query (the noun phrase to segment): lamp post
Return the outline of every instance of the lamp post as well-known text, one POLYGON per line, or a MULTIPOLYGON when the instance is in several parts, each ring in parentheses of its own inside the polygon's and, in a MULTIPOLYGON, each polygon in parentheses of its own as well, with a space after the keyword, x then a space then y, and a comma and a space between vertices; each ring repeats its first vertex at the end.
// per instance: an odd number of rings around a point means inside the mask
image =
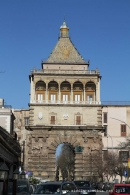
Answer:
POLYGON ((4 193, 2 194, 7 195, 8 193, 8 180, 9 170, 6 164, 5 165, 5 161, 3 158, 4 162, 0 165, 0 193, 4 193))
POLYGON ((1 164, 0 169, 0 178, 1 180, 5 180, 8 179, 9 170, 6 164, 5 163, 5 162, 1 164))
POLYGON ((17 179, 15 180, 19 179, 19 171, 18 167, 14 164, 16 167, 15 171, 13 173, 13 179, 17 179))
POLYGON ((26 177, 26 175, 24 171, 22 171, 20 175, 20 179, 25 179, 26 177))

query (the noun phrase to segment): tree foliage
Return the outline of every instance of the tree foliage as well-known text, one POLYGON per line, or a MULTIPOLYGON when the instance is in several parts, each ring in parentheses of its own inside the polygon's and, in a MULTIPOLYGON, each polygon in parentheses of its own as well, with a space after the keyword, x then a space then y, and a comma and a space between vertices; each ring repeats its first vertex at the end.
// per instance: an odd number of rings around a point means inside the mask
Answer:
POLYGON ((93 167, 95 168, 96 172, 96 173, 100 179, 100 181, 102 181, 106 180, 108 183, 110 180, 114 180, 118 174, 120 177, 120 182, 122 182, 123 174, 124 176, 124 171, 126 170, 126 166, 124 164, 122 160, 118 154, 119 153, 112 152, 108 152, 107 155, 104 156, 103 157, 101 152, 97 152, 94 156, 93 159, 93 167))
POLYGON ((62 177, 65 181, 65 179, 68 180, 73 180, 74 178, 74 170, 75 158, 75 154, 73 146, 72 146, 69 144, 64 144, 62 147, 61 153, 60 154, 57 158, 57 164, 56 177, 57 181, 59 177, 59 172, 61 172, 62 177))

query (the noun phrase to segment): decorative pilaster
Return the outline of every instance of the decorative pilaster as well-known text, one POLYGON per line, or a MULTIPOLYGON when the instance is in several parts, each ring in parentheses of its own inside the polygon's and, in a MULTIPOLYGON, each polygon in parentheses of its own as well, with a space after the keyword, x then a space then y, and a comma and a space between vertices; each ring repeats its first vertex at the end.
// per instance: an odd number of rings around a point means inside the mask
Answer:
POLYGON ((46 83, 46 102, 48 102, 48 83, 46 83))
POLYGON ((58 97, 59 101, 60 103, 60 95, 61 97, 60 88, 60 82, 59 84, 59 90, 58 94, 59 98, 58 97))
POLYGON ((71 100, 73 103, 73 84, 71 84, 71 100))
POLYGON ((84 98, 84 100, 83 100, 85 104, 85 84, 83 88, 84 92, 83 90, 84 98))

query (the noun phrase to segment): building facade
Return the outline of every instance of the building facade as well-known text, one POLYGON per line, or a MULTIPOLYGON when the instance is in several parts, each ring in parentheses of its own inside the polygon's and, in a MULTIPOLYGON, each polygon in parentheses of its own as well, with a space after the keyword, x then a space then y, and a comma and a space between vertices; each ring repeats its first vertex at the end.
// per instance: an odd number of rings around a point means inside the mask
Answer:
POLYGON ((74 149, 78 146, 82 146, 83 150, 79 152, 75 150, 75 170, 74 179, 90 179, 91 175, 97 172, 93 173, 90 170, 90 163, 91 153, 102 150, 102 136, 99 132, 104 130, 102 123, 102 111, 100 99, 100 80, 101 78, 99 70, 89 70, 89 62, 86 62, 76 49, 69 36, 69 29, 65 22, 65 20, 60 28, 60 36, 56 45, 46 61, 41 63, 42 67, 40 70, 36 69, 32 70, 30 76, 30 92, 29 115, 29 124, 25 126, 28 131, 25 144, 26 150, 26 169, 33 172, 33 175, 46 179, 55 180, 56 172, 56 156, 55 158, 56 149, 60 143, 65 143, 70 144, 74 149))
POLYGON ((13 175, 13 171, 20 166, 21 149, 18 141, 17 140, 17 136, 15 132, 14 131, 14 123, 15 117, 12 111, 12 110, 11 106, 4 105, 4 100, 2 99, 0 99, 0 166, 4 163, 6 164, 9 170, 9 176, 11 179, 13 175))
POLYGON ((104 147, 103 150, 107 152, 107 151, 116 152, 118 151, 122 156, 124 158, 124 162, 128 162, 129 155, 129 151, 120 149, 121 148, 121 144, 122 142, 126 142, 126 138, 130 136, 130 105, 114 105, 114 102, 113 105, 111 105, 103 106, 102 113, 102 124, 105 128, 105 132, 103 136, 103 143, 104 147))

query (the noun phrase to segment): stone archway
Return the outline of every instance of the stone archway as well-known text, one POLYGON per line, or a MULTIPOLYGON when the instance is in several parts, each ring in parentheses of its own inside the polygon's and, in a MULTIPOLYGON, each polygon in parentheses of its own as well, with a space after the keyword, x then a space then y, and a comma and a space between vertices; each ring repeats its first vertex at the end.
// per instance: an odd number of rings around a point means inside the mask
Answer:
POLYGON ((66 142, 61 144, 56 148, 56 177, 56 179, 57 181, 62 180, 70 180, 70 181, 74 180, 75 174, 75 147, 73 147, 70 143, 66 142), (60 148, 60 152, 59 150, 60 148))
POLYGON ((46 180, 55 180, 56 174, 56 159, 55 154, 57 146, 62 143, 68 143, 72 145, 75 149, 75 150, 78 145, 84 149, 82 151, 75 151, 75 175, 75 179, 89 179, 92 173, 90 173, 89 161, 91 160, 91 154, 93 151, 97 151, 102 150, 102 138, 101 134, 93 132, 91 129, 87 130, 87 129, 82 130, 77 127, 69 127, 69 129, 65 130, 65 127, 57 127, 50 129, 50 126, 49 129, 34 130, 27 135, 27 145, 26 150, 28 154, 26 157, 26 166, 25 166, 28 171, 32 171, 34 176, 39 177, 46 180), (60 128, 60 132, 58 129, 60 128))

